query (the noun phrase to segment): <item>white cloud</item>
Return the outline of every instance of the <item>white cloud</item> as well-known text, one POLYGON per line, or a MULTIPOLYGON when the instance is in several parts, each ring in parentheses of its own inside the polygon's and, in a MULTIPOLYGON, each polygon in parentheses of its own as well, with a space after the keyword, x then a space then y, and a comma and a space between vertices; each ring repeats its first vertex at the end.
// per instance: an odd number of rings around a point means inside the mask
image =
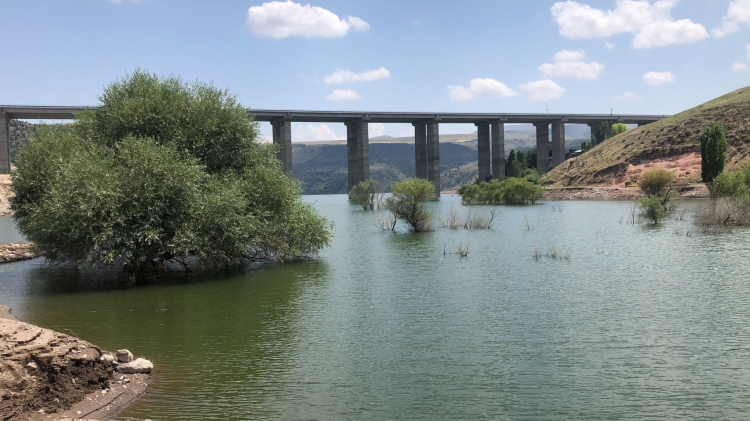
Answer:
POLYGON ((613 99, 619 101, 624 101, 631 100, 640 99, 641 97, 635 93, 631 92, 623 92, 622 94, 614 96, 613 99))
POLYGON ((378 69, 369 70, 359 73, 355 73, 349 70, 338 69, 333 73, 325 77, 324 82, 327 84, 339 84, 378 80, 383 79, 387 79, 391 77, 390 73, 385 67, 381 67, 378 69))
POLYGON ((633 47, 636 49, 650 48, 675 44, 698 41, 708 37, 708 33, 702 25, 693 22, 688 19, 674 21, 657 21, 643 28, 633 39, 633 47))
POLYGON ((326 98, 327 100, 334 101, 346 100, 359 99, 360 97, 356 92, 350 89, 342 90, 344 89, 335 89, 326 98))
POLYGON ((585 51, 581 50, 574 51, 566 50, 562 50, 555 54, 555 64, 545 63, 538 68, 544 77, 574 78, 581 79, 596 79, 603 70, 605 66, 596 62, 587 63, 582 61, 586 55, 585 51))
POLYGON ((307 124, 296 127, 291 138, 295 141, 304 142, 315 141, 338 140, 345 140, 346 136, 337 136, 334 131, 325 124, 321 124, 317 125, 313 124, 307 124))
POLYGON ((560 29, 560 35, 575 39, 588 39, 608 37, 612 35, 623 33, 634 33, 633 47, 637 49, 654 47, 687 42, 693 42, 708 37, 708 33, 702 25, 695 23, 688 19, 673 21, 670 11, 678 0, 659 0, 652 4, 646 0, 618 0, 615 10, 604 10, 593 8, 588 5, 569 0, 555 3, 550 10, 560 29))
POLYGON ((565 91, 566 90, 551 80, 539 80, 537 81, 531 82, 519 85, 519 89, 529 92, 531 101, 544 101, 560 98, 565 91))
POLYGON ((743 70, 747 68, 747 65, 744 63, 738 62, 734 62, 730 69, 733 71, 739 71, 743 70))
POLYGON ((447 86, 448 93, 452 101, 463 102, 474 98, 481 97, 504 98, 516 95, 518 94, 504 84, 491 78, 476 78, 471 80, 468 88, 461 86, 455 86, 451 85, 447 86))
POLYGON ((675 75, 668 71, 662 72, 657 72, 653 71, 647 73, 643 75, 643 80, 647 85, 657 86, 661 85, 665 83, 673 82, 677 79, 675 75))
POLYGON ((258 6, 253 6, 248 9, 246 25, 251 32, 261 38, 271 38, 278 39, 292 36, 313 37, 338 38, 344 37, 350 29, 364 32, 370 28, 369 24, 360 18, 349 16, 342 19, 337 15, 328 10, 308 4, 304 5, 289 0, 268 2, 258 6))
POLYGON ((370 138, 378 137, 383 135, 385 130, 385 127, 383 123, 369 123, 368 128, 368 134, 370 138))
POLYGON ((608 42, 604 41, 606 42, 604 44, 607 49, 612 50, 615 48, 615 44, 608 42))
POLYGON ((722 25, 711 32, 713 36, 718 38, 726 36, 739 31, 740 29, 740 24, 750 24, 750 0, 732 0, 730 2, 727 14, 722 18, 722 25))

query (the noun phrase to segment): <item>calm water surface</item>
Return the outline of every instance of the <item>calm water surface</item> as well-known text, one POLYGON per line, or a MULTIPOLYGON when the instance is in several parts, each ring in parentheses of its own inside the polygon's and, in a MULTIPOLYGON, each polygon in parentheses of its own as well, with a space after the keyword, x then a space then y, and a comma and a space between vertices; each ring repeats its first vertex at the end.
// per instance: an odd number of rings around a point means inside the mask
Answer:
MULTIPOLYGON (((122 415, 121 419, 184 420, 429 420, 487 419, 496 420, 575 419, 748 419, 750 407, 750 233, 684 236, 693 227, 691 221, 670 221, 657 228, 619 223, 629 213, 629 203, 605 202, 548 203, 530 207, 502 207, 491 231, 442 230, 418 235, 383 233, 372 224, 373 215, 348 204, 345 196, 307 197, 336 224, 335 242, 318 260, 263 268, 243 274, 183 277, 136 288, 112 281, 111 275, 46 266, 42 260, 0 266, 0 303, 9 304, 23 320, 74 334, 110 350, 126 347, 156 364, 154 391, 122 415), (533 260, 533 249, 570 252, 570 261, 533 260), (450 253, 460 244, 470 245, 468 259, 450 253), (156 312, 162 301, 169 305, 169 311, 156 312)), ((20 240, 9 218, 0 218, 0 241, 20 240)), ((457 197, 445 197, 433 205, 440 213, 461 205, 457 197)))

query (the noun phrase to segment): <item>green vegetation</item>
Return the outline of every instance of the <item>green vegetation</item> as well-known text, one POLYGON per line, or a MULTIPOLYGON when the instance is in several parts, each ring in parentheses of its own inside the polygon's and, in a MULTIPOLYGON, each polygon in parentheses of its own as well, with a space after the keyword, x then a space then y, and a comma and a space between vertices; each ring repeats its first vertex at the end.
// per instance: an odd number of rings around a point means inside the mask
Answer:
POLYGON ((392 196, 386 199, 385 206, 391 213, 394 220, 400 220, 407 224, 410 230, 414 232, 424 232, 433 230, 432 222, 433 216, 426 206, 426 202, 435 199, 435 188, 433 183, 427 180, 414 178, 395 183, 391 186, 392 192, 392 196))
POLYGON ((701 161, 701 179, 710 189, 714 180, 724 169, 727 146, 724 127, 719 124, 712 124, 700 135, 701 161))
MULTIPOLYGON (((592 135, 589 143, 583 142, 582 145, 582 150, 585 152, 602 143, 616 134, 614 130, 614 126, 608 121, 604 121, 599 123, 595 135, 592 135)), ((627 127, 623 124, 619 125, 622 126, 626 129, 624 130, 620 127, 616 130, 627 131, 627 127)))
POLYGON ((378 194, 378 182, 374 180, 364 180, 355 185, 349 192, 349 196, 350 200, 362 206, 364 210, 375 210, 376 197, 378 194))
POLYGON ((638 202, 643 215, 653 223, 656 224, 667 215, 669 202, 673 195, 671 189, 674 178, 674 174, 662 167, 654 167, 645 171, 640 175, 638 183, 639 188, 643 191, 644 195, 638 202))
POLYGON ((623 133, 629 130, 627 126, 625 124, 621 123, 617 123, 611 126, 613 127, 611 128, 613 137, 614 136, 623 133))
POLYGON ((746 163, 740 170, 720 173, 714 180, 712 192, 716 200, 712 200, 708 206, 700 211, 696 220, 701 226, 727 226, 750 225, 750 163, 746 163))
MULTIPOLYGON (((633 130, 617 135, 617 138, 597 146, 580 156, 566 161, 543 176, 543 185, 566 186, 579 186, 597 184, 610 184, 618 178, 624 177, 629 165, 637 165, 644 159, 659 159, 687 153, 700 152, 699 136, 710 123, 718 123, 724 127, 728 146, 726 152, 726 170, 737 169, 750 159, 750 138, 745 124, 750 118, 750 88, 743 88, 694 108, 633 130)), ((700 176, 697 172, 686 179, 687 182, 700 182, 700 176)))
POLYGON ((121 265, 130 275, 139 277, 174 267, 188 268, 192 260, 211 265, 232 265, 261 260, 284 261, 291 258, 314 255, 331 241, 331 224, 300 198, 300 189, 282 173, 273 147, 258 144, 257 124, 248 119, 246 109, 227 92, 202 83, 185 83, 174 77, 162 78, 143 72, 138 71, 107 87, 100 98, 101 108, 82 113, 70 128, 41 126, 35 137, 20 149, 12 186, 14 196, 11 203, 19 229, 49 260, 96 265, 121 265))
POLYGON ((463 203, 469 205, 486 204, 493 205, 504 204, 508 205, 523 204, 533 204, 544 196, 546 191, 543 187, 524 178, 519 178, 511 177, 501 181, 497 180, 493 180, 479 184, 472 184, 463 186, 459 191, 463 203))

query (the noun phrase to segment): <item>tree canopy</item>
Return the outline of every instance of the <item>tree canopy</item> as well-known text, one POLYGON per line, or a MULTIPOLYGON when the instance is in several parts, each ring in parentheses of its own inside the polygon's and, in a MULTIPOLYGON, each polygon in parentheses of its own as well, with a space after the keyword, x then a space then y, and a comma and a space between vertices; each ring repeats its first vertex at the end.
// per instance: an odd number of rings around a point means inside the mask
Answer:
POLYGON ((331 223, 318 215, 310 205, 302 201, 300 188, 284 175, 275 157, 276 147, 259 144, 257 124, 248 117, 246 109, 229 93, 200 82, 186 83, 175 77, 160 77, 145 72, 138 71, 106 87, 100 98, 100 107, 81 113, 68 131, 56 126, 41 127, 35 138, 20 150, 16 171, 12 175, 14 196, 11 203, 19 229, 50 260, 96 265, 121 264, 130 275, 142 275, 170 267, 187 267, 191 259, 214 265, 234 265, 262 259, 279 261, 313 255, 331 241, 331 223))
POLYGON ((727 147, 728 147, 723 125, 718 124, 712 124, 700 135, 701 155, 701 173, 702 181, 708 184, 712 183, 717 176, 723 172, 727 147))

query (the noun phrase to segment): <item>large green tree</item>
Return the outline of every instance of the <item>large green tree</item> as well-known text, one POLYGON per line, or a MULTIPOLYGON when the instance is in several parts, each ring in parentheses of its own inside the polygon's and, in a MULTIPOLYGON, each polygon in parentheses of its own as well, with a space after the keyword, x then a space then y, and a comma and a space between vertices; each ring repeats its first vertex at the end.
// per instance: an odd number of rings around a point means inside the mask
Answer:
POLYGON ((79 264, 120 265, 131 275, 138 276, 173 267, 187 267, 196 262, 214 265, 234 265, 259 260, 283 261, 297 257, 312 256, 331 241, 331 224, 300 198, 300 188, 284 175, 275 156, 276 148, 258 143, 258 124, 248 118, 246 109, 229 93, 199 82, 186 83, 175 77, 162 78, 145 72, 137 71, 107 87, 100 97, 100 107, 80 114, 70 130, 52 126, 42 127, 35 138, 20 150, 16 171, 12 175, 14 196, 11 204, 19 229, 48 259, 79 264))
POLYGON ((700 135, 701 157, 701 173, 702 181, 710 186, 718 175, 723 172, 727 147, 728 147, 723 125, 713 123, 700 135))

